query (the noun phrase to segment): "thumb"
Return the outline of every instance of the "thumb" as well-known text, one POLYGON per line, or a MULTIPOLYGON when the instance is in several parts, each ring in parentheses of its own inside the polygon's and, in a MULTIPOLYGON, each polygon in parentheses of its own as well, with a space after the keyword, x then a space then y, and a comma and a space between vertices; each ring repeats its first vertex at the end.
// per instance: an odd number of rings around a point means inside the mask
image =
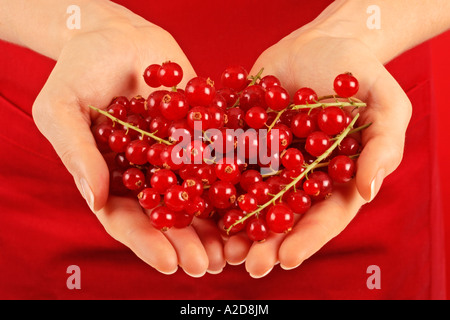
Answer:
POLYGON ((412 106, 407 96, 400 86, 388 72, 385 70, 378 76, 369 90, 368 107, 362 111, 361 120, 365 123, 373 122, 371 126, 363 131, 362 136, 363 149, 358 160, 358 168, 356 178, 356 182, 358 190, 362 197, 367 201, 372 201, 378 192, 386 176, 390 174, 398 167, 402 160, 403 156, 406 130, 410 120, 412 112, 412 106))
POLYGON ((109 172, 105 161, 98 149, 94 138, 90 129, 90 117, 88 111, 83 111, 73 93, 64 91, 57 88, 46 85, 39 94, 33 106, 33 118, 39 130, 49 141, 52 145, 65 166, 72 175, 79 190, 91 209, 91 210, 96 211, 102 208, 106 203, 109 187, 109 172))

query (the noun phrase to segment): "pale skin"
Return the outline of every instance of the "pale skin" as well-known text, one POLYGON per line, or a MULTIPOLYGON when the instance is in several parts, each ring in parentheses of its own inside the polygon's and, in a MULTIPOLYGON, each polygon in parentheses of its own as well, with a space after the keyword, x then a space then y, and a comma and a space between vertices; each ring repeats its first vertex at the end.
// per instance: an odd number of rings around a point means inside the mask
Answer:
POLYGON ((237 235, 223 241, 216 227, 209 221, 199 220, 187 229, 172 229, 164 233, 153 228, 136 200, 108 196, 108 170, 102 156, 97 149, 89 127, 97 120, 97 115, 88 108, 88 104, 104 106, 119 92, 128 96, 149 94, 150 88, 142 81, 142 71, 150 64, 170 60, 178 62, 185 71, 184 81, 194 76, 195 72, 181 49, 169 33, 124 8, 107 1, 78 1, 83 15, 83 27, 79 30, 68 30, 64 13, 72 1, 61 0, 17 1, 0 0, 0 38, 29 48, 56 60, 57 64, 33 106, 33 116, 39 129, 52 144, 90 207, 106 230, 112 237, 127 246, 141 259, 157 270, 165 274, 175 273, 179 265, 188 275, 199 277, 207 272, 218 273, 227 265, 243 263, 252 277, 263 277, 277 264, 286 270, 295 268, 343 230, 355 216, 361 207, 375 197, 385 177, 394 171, 402 160, 405 133, 412 111, 411 103, 398 84, 382 65, 406 50, 448 29, 450 25, 450 4, 448 0, 421 1, 417 0, 382 1, 336 1, 311 23, 295 31, 261 54, 250 73, 255 75, 263 66, 266 74, 275 74, 291 92, 302 86, 311 86, 321 95, 329 94, 334 76, 350 70, 359 80, 361 89, 357 97, 367 102, 368 106, 362 114, 359 123, 373 123, 362 135, 364 150, 358 160, 358 172, 356 178, 344 188, 336 190, 330 198, 316 205, 298 221, 291 232, 272 236, 263 243, 252 243, 243 235, 237 235), (370 30, 366 27, 367 7, 375 4, 380 7, 382 22, 381 30, 370 30), (50 35, 46 41, 42 41, 42 35, 50 35), (434 23, 420 23, 426 19, 434 23))

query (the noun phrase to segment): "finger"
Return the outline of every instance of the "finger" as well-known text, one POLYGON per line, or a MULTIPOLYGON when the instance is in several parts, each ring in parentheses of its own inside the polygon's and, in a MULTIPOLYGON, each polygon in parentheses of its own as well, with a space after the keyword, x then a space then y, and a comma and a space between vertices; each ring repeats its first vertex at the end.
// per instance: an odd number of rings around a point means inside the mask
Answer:
POLYGON ((268 274, 279 261, 278 254, 280 246, 282 242, 285 237, 285 234, 277 234, 273 233, 263 242, 256 242, 252 245, 250 249, 245 263, 246 269, 253 278, 259 278, 263 277, 268 274))
POLYGON ((279 254, 280 266, 285 269, 292 269, 297 267, 305 260, 318 251, 328 242, 340 233, 351 221, 355 216, 362 205, 367 202, 360 196, 355 185, 355 181, 353 180, 339 188, 327 199, 317 203, 309 209, 309 211, 302 216, 291 232, 289 232, 280 247, 279 254))
POLYGON ((192 225, 201 241, 203 245, 207 255, 209 261, 208 266, 207 272, 214 274, 220 273, 226 265, 224 254, 222 238, 219 232, 215 223, 206 219, 200 219, 194 218, 192 225))
POLYGON ((128 247, 142 260, 157 270, 165 274, 172 274, 178 269, 178 261, 177 254, 169 240, 165 237, 161 231, 155 229, 152 225, 147 215, 145 214, 137 201, 133 199, 111 196, 103 209, 96 212, 97 217, 108 233, 115 239, 128 247))
POLYGON ((368 104, 367 109, 363 110, 361 116, 361 120, 365 123, 372 122, 371 126, 363 131, 362 136, 363 149, 357 163, 358 167, 356 177, 356 181, 359 192, 366 201, 371 201, 375 197, 379 190, 385 177, 391 173, 398 167, 401 162, 403 155, 405 139, 405 135, 412 113, 412 108, 409 99, 401 88, 388 72, 384 70, 369 89, 368 104))
POLYGON ((245 260, 253 242, 242 232, 239 233, 230 237, 225 241, 224 248, 224 252, 226 260, 230 265, 237 265, 242 264, 245 260))
POLYGON ((194 228, 190 226, 185 228, 172 228, 165 232, 164 234, 171 243, 177 254, 179 264, 187 274, 193 277, 200 277, 204 275, 208 267, 208 256, 194 228))
POLYGON ((52 145, 65 166, 72 175, 79 190, 93 211, 98 210, 104 206, 108 198, 109 175, 107 166, 101 154, 98 149, 90 129, 90 121, 88 113, 83 113, 80 106, 72 93, 68 89, 65 93, 63 88, 52 84, 50 79, 37 98, 33 106, 33 118, 38 128, 41 132, 49 141, 52 145))

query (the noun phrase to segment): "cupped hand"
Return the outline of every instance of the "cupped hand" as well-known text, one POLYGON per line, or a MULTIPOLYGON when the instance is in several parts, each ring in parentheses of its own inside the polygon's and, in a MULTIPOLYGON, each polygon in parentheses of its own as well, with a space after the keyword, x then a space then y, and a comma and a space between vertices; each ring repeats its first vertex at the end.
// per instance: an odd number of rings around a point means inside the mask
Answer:
POLYGON ((356 97, 366 102, 368 106, 361 110, 357 125, 372 123, 370 127, 362 131, 362 140, 363 150, 357 160, 357 173, 355 179, 343 187, 336 188, 329 198, 312 206, 308 212, 299 218, 293 229, 287 234, 273 234, 263 243, 251 243, 243 233, 229 238, 225 246, 225 255, 228 262, 234 264, 245 262, 246 269, 254 277, 263 277, 278 263, 285 269, 294 269, 315 253, 324 245, 346 228, 364 204, 373 200, 382 184, 384 178, 395 170, 402 160, 404 146, 405 134, 412 112, 411 104, 403 90, 368 47, 358 40, 350 38, 338 38, 321 31, 307 28, 296 31, 262 53, 255 63, 251 73, 255 74, 264 67, 264 74, 272 74, 278 77, 285 88, 292 94, 301 87, 311 87, 321 96, 333 94, 333 80, 339 73, 350 72, 359 80, 360 90, 356 97))
POLYGON ((214 273, 220 272, 225 264, 222 241, 211 221, 196 221, 191 227, 184 229, 174 229, 163 233, 152 226, 147 215, 142 210, 137 199, 109 196, 109 173, 107 165, 97 146, 90 129, 91 125, 96 122, 98 115, 87 106, 91 105, 101 108, 106 108, 113 97, 120 95, 131 97, 139 94, 146 97, 151 89, 145 84, 142 75, 148 65, 170 60, 175 61, 182 66, 184 73, 182 85, 196 74, 183 52, 169 33, 156 26, 138 19, 138 26, 122 22, 111 24, 99 31, 79 33, 68 41, 62 50, 55 66, 45 85, 33 105, 33 116, 36 124, 45 137, 49 140, 69 172, 73 175, 76 184, 81 193, 108 233, 114 238, 130 248, 137 256, 160 272, 168 274, 175 272, 180 265, 188 275, 201 276, 207 271, 214 273))

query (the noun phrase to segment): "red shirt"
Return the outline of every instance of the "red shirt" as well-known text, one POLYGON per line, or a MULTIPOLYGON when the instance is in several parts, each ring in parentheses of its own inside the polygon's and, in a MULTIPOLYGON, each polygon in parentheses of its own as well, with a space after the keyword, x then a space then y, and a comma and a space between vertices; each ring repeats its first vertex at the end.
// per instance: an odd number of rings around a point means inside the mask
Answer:
MULTIPOLYGON (((28 50, 0 42, 0 298, 79 299, 139 298, 148 299, 415 299, 445 298, 443 235, 441 228, 442 213, 439 206, 434 123, 436 114, 432 96, 429 46, 424 44, 404 54, 390 63, 387 68, 399 82, 413 103, 414 112, 406 137, 404 160, 398 169, 386 179, 378 196, 373 202, 365 206, 344 231, 298 268, 287 272, 276 266, 266 277, 257 280, 250 277, 243 266, 228 266, 218 275, 207 274, 199 279, 191 278, 181 270, 170 276, 162 275, 137 258, 130 250, 108 236, 79 193, 71 177, 48 142, 36 129, 31 116, 31 106, 53 67, 54 62, 28 50), (81 269, 81 290, 69 290, 66 285, 67 267, 75 264, 81 269), (381 289, 371 289, 366 286, 372 264, 380 268, 381 289)), ((228 64, 240 64, 249 69, 262 51, 289 33, 315 18, 331 1, 207 1, 192 0, 163 2, 118 1, 136 13, 171 32, 185 52, 199 75, 208 75, 215 79, 228 64)))

